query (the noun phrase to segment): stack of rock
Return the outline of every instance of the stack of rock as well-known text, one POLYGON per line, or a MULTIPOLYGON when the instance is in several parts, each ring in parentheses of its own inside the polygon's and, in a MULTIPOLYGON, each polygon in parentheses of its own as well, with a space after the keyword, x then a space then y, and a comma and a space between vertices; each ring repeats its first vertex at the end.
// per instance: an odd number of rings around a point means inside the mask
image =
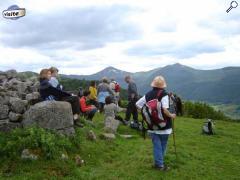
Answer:
POLYGON ((16 70, 11 70, 4 72, 0 72, 0 131, 9 131, 14 128, 19 127, 21 127, 21 122, 23 119, 23 115, 30 105, 32 105, 38 102, 39 102, 40 95, 39 95, 38 91, 39 83, 37 77, 28 78, 20 77, 16 70))
POLYGON ((71 135, 75 133, 73 120, 73 115, 71 105, 67 102, 52 101, 48 101, 40 102, 40 95, 38 91, 39 87, 39 82, 37 76, 27 77, 21 75, 16 72, 16 70, 11 70, 4 72, 0 72, 0 132, 8 132, 15 128, 36 125, 43 128, 48 129, 54 130, 62 134, 71 135))

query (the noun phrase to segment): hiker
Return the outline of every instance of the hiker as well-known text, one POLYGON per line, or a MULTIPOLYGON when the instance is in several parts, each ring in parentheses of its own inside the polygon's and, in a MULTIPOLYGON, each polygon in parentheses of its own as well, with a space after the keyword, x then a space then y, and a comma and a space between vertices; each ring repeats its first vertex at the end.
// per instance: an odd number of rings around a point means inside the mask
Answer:
POLYGON ((160 76, 156 76, 158 77, 155 77, 151 84, 151 85, 153 89, 140 99, 136 104, 139 109, 142 109, 143 114, 145 113, 144 109, 142 108, 147 106, 147 109, 150 109, 147 114, 152 113, 150 117, 147 119, 150 119, 151 123, 151 129, 149 128, 148 132, 151 136, 153 145, 153 151, 154 159, 155 163, 153 167, 159 170, 165 171, 169 169, 164 163, 164 158, 166 150, 169 135, 172 133, 172 123, 171 119, 175 119, 177 114, 173 114, 168 111, 169 105, 169 98, 168 94, 165 89, 167 85, 166 84, 164 77, 160 76), (157 118, 162 117, 164 121, 158 124, 154 123, 152 123, 153 121, 153 116, 155 119, 157 115, 157 118), (156 110, 152 111, 151 107, 155 101, 153 100, 157 100, 158 104, 154 107, 158 109, 156 110))
POLYGON ((94 116, 97 111, 97 108, 93 105, 87 105, 87 100, 89 100, 90 96, 90 92, 89 90, 85 90, 83 93, 83 95, 80 99, 80 101, 79 99, 81 111, 87 118, 87 120, 93 121, 92 120, 94 116))
POLYGON ((83 90, 84 92, 83 87, 80 87, 78 92, 78 96, 80 99, 83 95, 83 90))
POLYGON ((105 100, 104 110, 105 124, 105 129, 109 129, 114 133, 116 133, 119 123, 119 121, 123 123, 125 125, 127 125, 127 122, 123 120, 123 118, 119 115, 116 114, 124 110, 125 109, 121 108, 114 103, 112 97, 108 96, 107 96, 105 100))
POLYGON ((61 89, 62 91, 63 87, 63 86, 59 84, 58 78, 57 80, 59 70, 55 67, 52 67, 49 69, 51 73, 51 77, 49 81, 50 84, 54 87, 58 89, 61 89))
POLYGON ((51 71, 48 69, 42 69, 40 73, 40 79, 39 77, 40 83, 40 93, 42 100, 46 101, 47 100, 65 101, 70 103, 72 108, 72 111, 74 116, 74 120, 77 120, 79 116, 80 112, 80 108, 79 101, 77 96, 73 96, 70 94, 66 92, 56 88, 52 86, 49 82, 49 81, 51 78, 51 71))
POLYGON ((98 107, 97 96, 97 94, 96 81, 91 81, 90 83, 89 92, 90 90, 89 102, 90 104, 95 106, 98 107))
POLYGON ((111 89, 114 93, 114 98, 115 104, 119 105, 120 97, 120 92, 121 88, 119 84, 120 83, 118 83, 113 79, 111 79, 110 87, 111 89))
POLYGON ((108 80, 105 76, 103 79, 102 77, 102 83, 99 84, 98 87, 97 91, 98 97, 99 108, 100 112, 103 112, 104 107, 105 103, 105 101, 106 97, 112 95, 110 96, 114 96, 114 92, 111 89, 109 85, 108 80))
POLYGON ((135 105, 138 99, 138 96, 137 87, 135 83, 130 76, 126 76, 125 79, 125 81, 128 85, 128 102, 125 118, 126 121, 130 121, 131 115, 133 115, 133 123, 137 125, 138 127, 138 113, 136 105, 135 105))

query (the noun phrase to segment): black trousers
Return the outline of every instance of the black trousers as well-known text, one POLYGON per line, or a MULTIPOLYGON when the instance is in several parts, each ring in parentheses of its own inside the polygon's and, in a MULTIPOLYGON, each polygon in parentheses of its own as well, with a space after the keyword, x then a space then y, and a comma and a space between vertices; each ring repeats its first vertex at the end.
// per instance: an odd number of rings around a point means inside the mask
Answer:
POLYGON ((65 101, 70 103, 71 105, 73 114, 80 114, 80 109, 79 98, 76 96, 67 96, 69 97, 64 97, 60 100, 63 101, 65 101))
POLYGON ((132 114, 133 116, 133 120, 138 121, 138 113, 137 109, 136 104, 137 101, 135 100, 130 100, 128 103, 126 113, 125 120, 129 121, 131 117, 132 114))

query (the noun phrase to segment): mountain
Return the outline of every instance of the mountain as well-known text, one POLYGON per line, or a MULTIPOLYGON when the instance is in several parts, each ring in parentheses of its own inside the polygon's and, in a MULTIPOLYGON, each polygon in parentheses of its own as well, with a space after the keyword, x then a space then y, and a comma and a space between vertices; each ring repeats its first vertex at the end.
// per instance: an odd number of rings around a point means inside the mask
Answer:
POLYGON ((110 66, 106 68, 101 71, 91 75, 61 75, 64 77, 77 79, 94 80, 98 80, 98 81, 102 79, 103 77, 107 77, 111 79, 113 78, 114 79, 124 87, 126 88, 126 85, 123 84, 125 84, 124 79, 125 76, 130 75, 132 76, 134 74, 132 73, 120 70, 110 66))
POLYGON ((154 77, 158 75, 163 75, 167 82, 168 86, 168 90, 176 93, 182 97, 182 98, 187 100, 204 101, 212 103, 231 103, 240 104, 240 67, 228 67, 220 69, 212 70, 200 70, 179 64, 174 64, 144 72, 131 73, 119 70, 113 67, 109 67, 95 74, 86 76, 66 75, 64 76, 71 78, 83 79, 90 80, 100 80, 103 76, 116 79, 120 83, 122 87, 126 88, 126 84, 124 81, 124 77, 127 75, 131 75, 134 79, 137 84, 140 94, 144 94, 151 88, 150 84, 154 77))

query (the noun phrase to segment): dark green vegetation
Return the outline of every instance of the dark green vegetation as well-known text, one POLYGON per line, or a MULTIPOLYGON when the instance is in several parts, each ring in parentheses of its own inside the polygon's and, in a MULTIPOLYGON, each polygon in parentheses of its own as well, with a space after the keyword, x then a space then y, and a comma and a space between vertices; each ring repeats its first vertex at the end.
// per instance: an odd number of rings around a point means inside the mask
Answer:
POLYGON ((121 125, 118 134, 132 134, 136 137, 127 140, 117 136, 117 139, 111 142, 99 139, 95 143, 86 139, 87 132, 91 129, 98 135, 102 132, 103 124, 103 119, 102 115, 97 115, 94 119, 95 128, 88 125, 81 129, 77 129, 77 133, 75 138, 54 137, 47 132, 40 130, 29 136, 29 140, 23 135, 29 131, 20 132, 16 132, 10 135, 4 134, 0 136, 2 142, 8 140, 8 150, 1 149, 0 174, 0 179, 64 179, 104 179, 102 180, 115 179, 149 179, 153 180, 164 179, 212 179, 216 180, 221 179, 238 179, 240 175, 239 169, 240 155, 240 123, 223 121, 215 121, 216 125, 216 136, 201 135, 201 126, 205 120, 186 118, 177 118, 175 123, 176 127, 176 138, 178 157, 177 161, 174 153, 172 135, 170 138, 166 159, 166 163, 172 168, 171 171, 164 173, 151 169, 152 161, 152 146, 150 138, 145 140, 135 131, 121 125), (22 139, 22 144, 26 143, 26 147, 36 148, 39 147, 45 147, 47 151, 52 149, 56 155, 49 159, 43 153, 40 159, 36 161, 23 161, 19 158, 21 150, 18 148, 24 145, 13 145, 20 142, 19 139, 22 139), (78 154, 86 161, 86 165, 82 167, 78 167, 75 163, 74 157, 78 154), (64 161, 59 158, 58 152, 64 152, 68 153, 69 159, 64 161), (44 143, 36 145, 28 142, 44 143), (4 157, 7 155, 13 158, 4 157), (41 141, 39 136, 43 136, 41 141), (37 140, 31 140, 32 137, 37 140))
POLYGON ((205 103, 195 102, 196 103, 188 101, 184 103, 184 116, 188 117, 197 118, 207 118, 215 120, 230 120, 230 117, 228 117, 222 112, 218 110, 216 110, 212 107, 209 105, 205 103))

